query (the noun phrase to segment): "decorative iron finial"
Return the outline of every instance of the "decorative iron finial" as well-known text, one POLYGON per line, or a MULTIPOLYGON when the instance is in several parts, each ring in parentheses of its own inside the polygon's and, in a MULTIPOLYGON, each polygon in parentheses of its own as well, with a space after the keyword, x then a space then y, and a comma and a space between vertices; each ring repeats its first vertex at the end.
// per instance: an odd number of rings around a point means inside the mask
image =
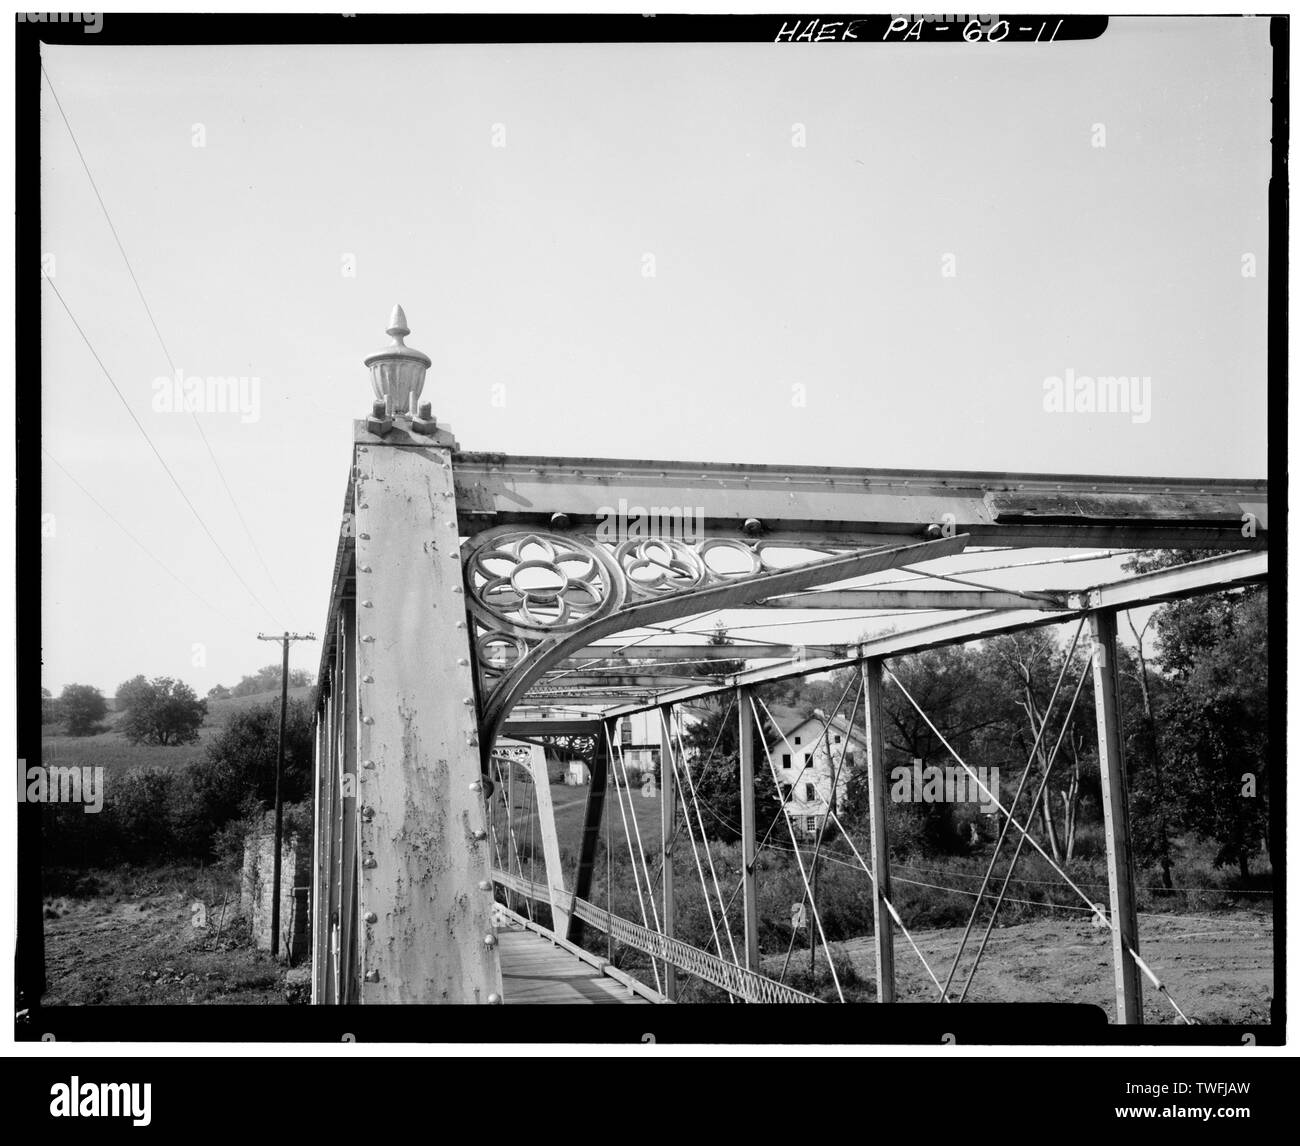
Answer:
POLYGON ((405 345, 404 339, 410 332, 403 309, 399 304, 393 309, 386 332, 393 339, 389 346, 366 357, 363 362, 371 370, 371 380, 377 404, 382 401, 387 417, 414 418, 417 413, 417 404, 431 360, 426 354, 405 345))

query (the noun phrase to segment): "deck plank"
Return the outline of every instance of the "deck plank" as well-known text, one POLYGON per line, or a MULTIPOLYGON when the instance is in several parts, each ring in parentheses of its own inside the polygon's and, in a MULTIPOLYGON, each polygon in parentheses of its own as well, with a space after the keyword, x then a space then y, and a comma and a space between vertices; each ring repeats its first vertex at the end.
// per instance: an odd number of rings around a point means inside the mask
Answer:
POLYGON ((650 1004, 568 951, 527 930, 503 928, 497 931, 503 980, 503 1000, 505 1004, 550 1004, 569 1005, 650 1004))

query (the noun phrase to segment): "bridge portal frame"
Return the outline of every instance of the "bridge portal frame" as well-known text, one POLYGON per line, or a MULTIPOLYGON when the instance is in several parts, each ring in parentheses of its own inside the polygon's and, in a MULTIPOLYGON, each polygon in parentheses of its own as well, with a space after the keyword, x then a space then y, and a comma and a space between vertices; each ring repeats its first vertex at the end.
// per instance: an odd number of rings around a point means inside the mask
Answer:
MULTIPOLYGON (((490 918, 495 882, 488 841, 486 766, 513 707, 554 683, 546 673, 567 662, 584 667, 595 642, 614 633, 723 608, 879 607, 886 600, 917 607, 988 609, 858 645, 846 653, 736 673, 722 685, 682 686, 634 699, 602 692, 598 678, 557 694, 604 706, 595 720, 562 722, 598 733, 573 897, 587 900, 604 801, 600 747, 618 717, 785 677, 863 665, 869 682, 890 656, 1088 615, 1105 664, 1114 665, 1114 611, 1255 581, 1267 574, 1267 485, 1260 481, 862 470, 527 457, 461 453, 448 427, 395 410, 357 424, 321 659, 315 787, 317 819, 313 906, 326 915, 314 928, 313 1000, 322 1003, 501 1002, 501 970, 490 918), (836 602, 809 599, 819 587, 960 552, 968 543, 1012 547, 1206 548, 1242 552, 1073 594, 1058 591, 917 593, 910 602, 851 589, 836 602), (535 543, 588 563, 606 596, 573 624, 509 620, 485 587, 484 554, 526 564, 520 546, 535 543), (670 538, 667 579, 649 591, 626 574, 626 550, 606 544, 601 532, 611 506, 685 505, 706 498, 702 538, 670 538), (720 572, 697 558, 710 545, 755 555, 752 569, 720 572), (794 566, 767 565, 763 546, 812 551, 817 559, 794 566), (499 664, 486 653, 493 639, 513 640, 516 657, 499 664)), ((1122 1023, 1142 1019, 1126 798, 1113 676, 1097 674, 1111 908, 1116 920, 1116 997, 1122 1023)), ((882 829, 875 836, 878 998, 892 998, 892 925, 888 908, 887 846, 882 829)), ((878 703, 868 703, 870 744, 880 744, 878 703)), ((883 829, 883 782, 876 784, 871 817, 883 829)), ((654 690, 654 683, 632 672, 627 688, 654 690)), ((574 913, 565 940, 578 941, 583 918, 574 913)), ((745 959, 753 975, 756 940, 745 959)))

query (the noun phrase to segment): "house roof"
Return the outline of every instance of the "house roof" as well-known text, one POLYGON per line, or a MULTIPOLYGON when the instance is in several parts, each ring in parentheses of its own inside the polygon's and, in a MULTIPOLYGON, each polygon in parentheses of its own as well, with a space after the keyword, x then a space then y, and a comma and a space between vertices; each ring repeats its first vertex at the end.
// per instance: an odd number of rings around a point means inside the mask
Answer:
MULTIPOLYGON (((787 738, 810 724, 815 730, 819 736, 825 724, 825 715, 820 709, 810 716, 805 709, 778 704, 771 704, 768 708, 778 729, 787 738)), ((831 728, 847 735, 854 741, 865 745, 866 737, 863 729, 852 723, 838 712, 830 721, 831 728)))

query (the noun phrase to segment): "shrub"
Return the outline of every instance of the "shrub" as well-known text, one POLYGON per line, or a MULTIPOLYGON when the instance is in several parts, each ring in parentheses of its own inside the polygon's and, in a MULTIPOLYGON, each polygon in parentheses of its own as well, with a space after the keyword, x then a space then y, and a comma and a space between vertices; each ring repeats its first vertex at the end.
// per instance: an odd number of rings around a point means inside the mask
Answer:
MULTIPOLYGON (((221 734, 208 747, 208 758, 191 766, 189 772, 193 788, 193 814, 197 825, 207 825, 204 851, 210 847, 217 829, 231 821, 245 816, 255 807, 273 807, 280 705, 273 703, 235 714, 221 734)), ((314 725, 311 708, 302 701, 291 701, 287 710, 284 771, 281 778, 282 798, 285 804, 297 803, 309 797, 313 767, 314 725)))
POLYGON ((112 843, 119 856, 129 862, 144 863, 176 858, 180 852, 173 832, 170 814, 172 788, 176 773, 160 768, 139 768, 115 774, 108 780, 104 814, 112 831, 112 843))

